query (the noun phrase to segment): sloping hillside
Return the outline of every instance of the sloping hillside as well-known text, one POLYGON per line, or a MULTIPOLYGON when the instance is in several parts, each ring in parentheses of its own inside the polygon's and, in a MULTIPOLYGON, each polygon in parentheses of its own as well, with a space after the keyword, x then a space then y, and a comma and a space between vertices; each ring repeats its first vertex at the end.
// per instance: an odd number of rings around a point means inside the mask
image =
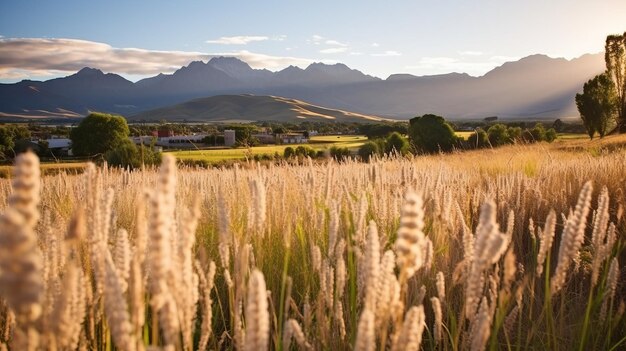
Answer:
POLYGON ((131 116, 128 120, 139 120, 156 121, 160 120, 177 121, 228 122, 268 121, 295 122, 306 120, 350 122, 357 122, 380 121, 386 119, 376 116, 362 114, 316 106, 299 100, 273 96, 260 96, 244 94, 242 95, 223 95, 197 99, 171 106, 156 109, 131 116))

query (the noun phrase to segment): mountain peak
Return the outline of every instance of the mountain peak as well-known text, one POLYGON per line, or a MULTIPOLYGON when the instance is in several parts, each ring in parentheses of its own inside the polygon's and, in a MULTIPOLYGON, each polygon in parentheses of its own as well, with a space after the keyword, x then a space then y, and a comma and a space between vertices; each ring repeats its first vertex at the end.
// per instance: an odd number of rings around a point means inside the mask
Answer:
POLYGON ((89 67, 85 67, 83 68, 74 75, 81 76, 91 76, 102 75, 104 74, 101 70, 89 67))

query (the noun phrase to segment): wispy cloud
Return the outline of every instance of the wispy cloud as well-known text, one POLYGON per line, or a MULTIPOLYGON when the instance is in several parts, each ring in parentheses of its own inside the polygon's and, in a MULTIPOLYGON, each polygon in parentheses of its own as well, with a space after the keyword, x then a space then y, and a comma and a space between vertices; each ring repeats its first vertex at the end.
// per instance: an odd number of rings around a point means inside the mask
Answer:
POLYGON ((379 47, 380 45, 379 44, 375 42, 376 43, 372 43, 371 46, 374 47, 379 47))
POLYGON ((217 56, 233 56, 245 61, 254 68, 264 68, 272 70, 281 69, 290 65, 305 66, 315 61, 309 59, 285 56, 275 56, 251 52, 246 50, 230 52, 210 53, 183 51, 162 51, 131 48, 116 48, 107 44, 83 40, 67 39, 14 38, 1 38, 0 43, 0 80, 13 80, 19 78, 55 76, 77 71, 86 66, 100 69, 106 72, 113 72, 125 75, 146 76, 161 73, 170 73, 194 60, 201 60, 205 61, 217 56))
POLYGON ((469 50, 465 51, 461 51, 460 50, 459 55, 464 56, 480 56, 484 55, 484 53, 480 51, 476 51, 469 50))
POLYGON ((232 36, 230 37, 221 37, 217 39, 212 40, 208 40, 205 42, 211 44, 232 45, 245 45, 251 42, 265 41, 270 39, 266 36, 232 36))
POLYGON ((306 41, 311 42, 316 45, 320 45, 322 43, 325 38, 322 36, 316 34, 312 36, 310 40, 308 40, 306 41))
POLYGON ((402 55, 400 52, 391 50, 386 51, 381 53, 376 53, 370 54, 371 56, 378 57, 387 57, 400 56, 402 55))
POLYGON ((320 50, 319 52, 323 54, 330 54, 343 53, 347 51, 349 49, 346 47, 337 47, 333 48, 329 48, 320 50))
POLYGON ((334 40, 326 40, 325 43, 327 45, 336 46, 345 47, 349 46, 347 44, 334 40))

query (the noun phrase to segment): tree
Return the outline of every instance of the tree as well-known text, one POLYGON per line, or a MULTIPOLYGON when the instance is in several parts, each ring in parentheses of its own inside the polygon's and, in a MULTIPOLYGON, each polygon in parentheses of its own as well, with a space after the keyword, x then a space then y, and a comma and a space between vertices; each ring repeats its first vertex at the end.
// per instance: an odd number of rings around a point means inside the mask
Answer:
POLYGON ((334 158, 335 160, 339 161, 347 159, 351 156, 351 154, 350 150, 346 147, 341 147, 333 146, 329 149, 330 155, 330 156, 334 158))
POLYGON ((550 142, 550 143, 557 139, 557 133, 555 129, 553 128, 549 128, 551 129, 546 130, 545 135, 545 141, 550 142))
POLYGON ((614 84, 617 98, 617 128, 619 132, 626 132, 626 32, 622 35, 609 35, 606 40, 605 47, 605 62, 607 70, 606 74, 608 75, 614 84))
POLYGON ((597 131, 601 138, 606 134, 610 122, 613 117, 617 106, 617 95, 615 86, 607 73, 603 73, 595 77, 584 84, 582 94, 577 94, 575 98, 577 107, 584 125, 591 139, 597 131))
POLYGON ((294 148, 289 146, 284 149, 284 152, 283 157, 287 159, 292 157, 295 156, 295 152, 294 148))
POLYGON ((451 151, 458 142, 458 138, 455 134, 451 126, 447 123, 443 117, 431 114, 427 114, 420 117, 415 117, 410 120, 409 137, 414 146, 418 149, 424 152, 451 151))
POLYGON ((75 155, 84 156, 92 156, 105 153, 115 148, 125 142, 128 138, 130 132, 125 118, 121 116, 101 113, 91 113, 81 121, 79 125, 71 131, 70 136, 72 143, 72 150, 75 155))
POLYGON ((386 147, 385 152, 388 153, 397 152, 400 154, 405 154, 408 149, 408 142, 397 132, 393 132, 387 137, 386 142, 386 147))
POLYGON ((489 146, 489 141, 487 133, 481 128, 477 128, 474 133, 472 133, 469 137, 467 142, 471 148, 484 148, 488 146, 489 146))
POLYGON ((160 163, 161 159, 160 153, 154 152, 152 148, 148 148, 141 145, 139 149, 131 140, 125 139, 120 144, 116 145, 113 149, 106 152, 104 157, 109 165, 127 168, 138 168, 143 165, 156 165, 160 163))
POLYGON ((4 126, 0 126, 0 158, 10 158, 14 157, 16 153, 20 153, 17 151, 24 151, 21 149, 28 148, 25 143, 21 143, 21 147, 20 150, 16 150, 16 143, 20 141, 26 141, 30 138, 31 134, 28 128, 22 125, 8 125, 4 126))
POLYGON ((371 157, 375 156, 374 155, 379 153, 379 149, 377 144, 376 143, 372 141, 368 141, 359 148, 358 153, 362 160, 367 161, 369 161, 371 157))
POLYGON ((509 134, 509 129, 506 125, 498 123, 491 126, 487 131, 489 141, 491 145, 495 147, 503 145, 512 143, 513 141, 509 134))

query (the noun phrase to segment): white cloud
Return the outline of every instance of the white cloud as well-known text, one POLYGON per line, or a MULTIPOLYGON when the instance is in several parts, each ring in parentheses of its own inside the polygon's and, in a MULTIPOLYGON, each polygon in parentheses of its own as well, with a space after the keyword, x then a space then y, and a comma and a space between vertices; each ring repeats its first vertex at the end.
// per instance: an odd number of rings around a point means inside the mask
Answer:
POLYGON ((377 53, 371 54, 371 56, 378 57, 385 57, 400 56, 402 55, 400 52, 391 50, 389 50, 382 53, 377 53))
POLYGON ((480 56, 484 55, 484 53, 480 51, 475 51, 470 50, 466 51, 461 51, 460 50, 459 55, 464 56, 480 56))
POLYGON ((334 40, 328 40, 324 42, 326 43, 324 44, 334 46, 347 47, 348 45, 344 43, 334 40))
POLYGON ((232 45, 245 45, 251 42, 264 41, 269 40, 269 37, 265 36, 234 36, 230 37, 221 37, 218 39, 212 40, 208 40, 205 42, 211 44, 232 45))
POLYGON ((58 76, 77 71, 86 66, 100 69, 106 72, 115 72, 123 75, 144 76, 154 75, 160 73, 170 73, 195 60, 207 61, 213 57, 220 56, 233 56, 245 61, 254 68, 281 69, 290 65, 304 66, 310 64, 313 60, 302 58, 283 56, 275 56, 250 52, 245 50, 232 52, 210 53, 183 51, 162 51, 131 48, 115 48, 107 44, 83 40, 67 39, 14 38, 2 38, 0 42, 0 80, 14 80, 20 78, 58 76))
POLYGON ((325 38, 322 36, 315 34, 317 35, 313 35, 310 40, 307 41, 314 43, 312 44, 318 45, 322 43, 322 42, 325 38))
POLYGON ((337 47, 335 48, 329 48, 320 50, 319 52, 325 54, 329 54, 342 53, 347 51, 349 49, 345 47, 337 47))
POLYGON ((374 47, 378 47, 381 46, 377 43, 372 43, 371 46, 374 47))

